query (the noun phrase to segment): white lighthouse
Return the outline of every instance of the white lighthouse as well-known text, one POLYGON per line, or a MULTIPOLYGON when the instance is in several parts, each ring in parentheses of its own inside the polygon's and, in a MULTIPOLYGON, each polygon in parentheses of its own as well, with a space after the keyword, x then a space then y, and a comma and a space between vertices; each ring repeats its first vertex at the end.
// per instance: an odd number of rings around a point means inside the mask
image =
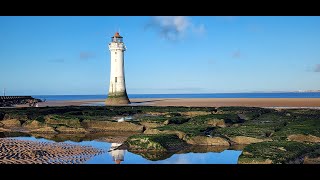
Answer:
POLYGON ((108 46, 111 54, 111 64, 110 79, 110 83, 109 88, 108 97, 105 102, 106 104, 107 105, 124 104, 128 104, 130 103, 129 99, 127 95, 125 83, 124 64, 124 52, 126 48, 123 42, 123 38, 117 31, 113 37, 111 37, 111 41, 108 46))

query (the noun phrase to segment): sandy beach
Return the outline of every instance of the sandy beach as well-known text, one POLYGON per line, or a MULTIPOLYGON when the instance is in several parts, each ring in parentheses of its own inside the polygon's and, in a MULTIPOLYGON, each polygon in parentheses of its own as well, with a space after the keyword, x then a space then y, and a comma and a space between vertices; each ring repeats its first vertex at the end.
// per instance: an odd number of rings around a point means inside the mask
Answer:
POLYGON ((71 145, 66 143, 37 142, 26 140, 20 140, 8 138, 0 138, 0 164, 81 164, 89 159, 94 156, 102 153, 102 150, 86 146, 71 145))
MULTIPOLYGON (((258 107, 303 107, 307 107, 320 108, 320 98, 131 98, 130 100, 133 106, 139 105, 156 106, 179 106, 202 107, 212 107, 235 106, 258 107)), ((95 104, 103 104, 105 100, 103 99, 94 99, 90 100, 84 100, 62 101, 50 101, 39 103, 39 107, 54 106, 75 106, 95 104)), ((20 105, 16 107, 27 107, 27 105, 20 105)))
POLYGON ((320 107, 320 98, 190 98, 178 99, 131 99, 131 102, 140 103, 146 102, 146 104, 158 106, 186 106, 195 107, 193 106, 200 107, 212 107, 235 106, 258 107, 320 107))

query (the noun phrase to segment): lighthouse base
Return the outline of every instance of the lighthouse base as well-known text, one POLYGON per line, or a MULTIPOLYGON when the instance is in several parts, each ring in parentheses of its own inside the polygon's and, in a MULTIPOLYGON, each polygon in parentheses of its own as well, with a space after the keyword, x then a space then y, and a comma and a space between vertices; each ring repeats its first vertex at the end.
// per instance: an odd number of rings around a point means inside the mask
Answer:
POLYGON ((108 97, 105 102, 106 105, 121 105, 130 104, 130 101, 128 97, 126 92, 124 93, 123 93, 119 95, 114 95, 110 93, 109 93, 108 97))

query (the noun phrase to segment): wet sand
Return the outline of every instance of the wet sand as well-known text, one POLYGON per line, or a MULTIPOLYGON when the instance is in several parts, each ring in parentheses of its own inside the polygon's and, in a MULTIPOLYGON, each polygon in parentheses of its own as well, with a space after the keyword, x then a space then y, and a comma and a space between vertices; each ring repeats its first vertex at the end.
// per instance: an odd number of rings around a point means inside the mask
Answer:
POLYGON ((212 107, 235 106, 258 107, 320 107, 320 98, 182 98, 173 98, 171 99, 131 99, 131 102, 140 103, 150 103, 150 105, 161 106, 187 106, 194 107, 192 106, 201 107, 212 107))
MULTIPOLYGON (((133 106, 145 105, 152 106, 178 106, 201 107, 211 107, 234 106, 259 107, 298 107, 296 108, 305 107, 315 107, 320 108, 320 98, 131 98, 130 100, 133 106)), ((70 105, 76 106, 92 104, 98 103, 103 104, 105 100, 103 99, 94 99, 92 100, 84 100, 62 101, 50 101, 39 103, 39 107, 54 106, 72 106, 70 105)), ((27 105, 20 105, 16 107, 27 107, 27 105)))
POLYGON ((73 145, 65 143, 43 142, 37 142, 26 140, 20 140, 9 138, 0 138, 0 164, 82 164, 94 156, 103 153, 103 151, 89 146, 85 146, 73 145))

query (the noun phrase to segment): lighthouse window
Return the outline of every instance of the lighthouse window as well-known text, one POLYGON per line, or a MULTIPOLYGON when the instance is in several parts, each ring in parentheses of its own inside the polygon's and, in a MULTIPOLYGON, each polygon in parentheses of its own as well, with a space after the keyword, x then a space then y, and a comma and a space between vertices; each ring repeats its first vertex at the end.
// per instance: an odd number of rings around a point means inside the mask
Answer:
POLYGON ((115 77, 115 82, 117 82, 117 77, 115 77))

